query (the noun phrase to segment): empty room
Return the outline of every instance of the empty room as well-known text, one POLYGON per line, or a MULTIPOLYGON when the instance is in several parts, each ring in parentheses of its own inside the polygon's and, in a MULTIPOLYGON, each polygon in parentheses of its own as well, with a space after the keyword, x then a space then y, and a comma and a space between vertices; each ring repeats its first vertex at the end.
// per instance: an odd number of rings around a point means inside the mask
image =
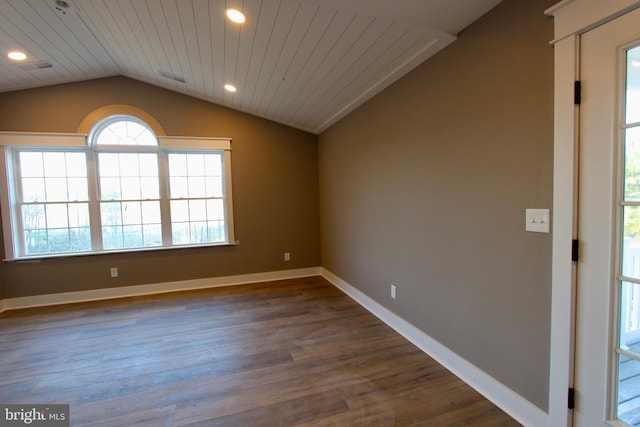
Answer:
POLYGON ((640 266, 640 63, 640 0, 402 0, 0 0, 0 246, 0 425, 143 426, 640 426, 640 266))

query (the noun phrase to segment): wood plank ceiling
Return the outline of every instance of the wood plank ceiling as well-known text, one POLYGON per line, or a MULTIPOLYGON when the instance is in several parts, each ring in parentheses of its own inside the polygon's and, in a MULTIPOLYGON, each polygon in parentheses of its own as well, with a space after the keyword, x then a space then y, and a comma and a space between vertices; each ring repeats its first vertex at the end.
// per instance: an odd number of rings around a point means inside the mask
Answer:
POLYGON ((65 0, 0 0, 0 92, 119 75, 125 76, 315 133, 321 132, 419 64, 455 40, 457 33, 502 0, 65 0), (245 24, 236 24, 227 20, 223 11, 230 6, 242 10, 248 18, 245 24), (22 63, 11 62, 6 55, 11 50, 23 50, 29 57, 22 63), (239 89, 234 95, 223 90, 228 82, 239 89))

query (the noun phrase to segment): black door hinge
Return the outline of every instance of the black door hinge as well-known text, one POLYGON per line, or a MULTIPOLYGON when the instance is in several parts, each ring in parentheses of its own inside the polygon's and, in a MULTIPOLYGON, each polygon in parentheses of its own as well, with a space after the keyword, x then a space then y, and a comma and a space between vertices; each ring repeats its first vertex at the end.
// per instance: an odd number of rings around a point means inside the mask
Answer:
POLYGON ((582 88, 581 81, 575 81, 574 84, 574 104, 577 105, 581 105, 582 93, 582 88))
POLYGON ((571 260, 574 261, 579 261, 579 240, 575 239, 573 241, 572 239, 571 254, 571 260))
POLYGON ((568 409, 573 410, 575 407, 575 389, 573 388, 569 388, 568 391, 568 409))

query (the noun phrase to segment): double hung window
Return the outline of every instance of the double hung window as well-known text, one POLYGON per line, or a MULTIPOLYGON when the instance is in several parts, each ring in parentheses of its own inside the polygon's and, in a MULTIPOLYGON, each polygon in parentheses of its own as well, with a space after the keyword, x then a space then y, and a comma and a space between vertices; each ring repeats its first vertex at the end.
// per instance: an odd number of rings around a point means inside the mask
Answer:
POLYGON ((228 244, 233 242, 230 140, 222 139, 156 136, 144 122, 129 116, 112 116, 98 123, 86 139, 81 135, 3 133, 0 137, 5 164, 2 197, 2 208, 6 259, 15 259, 193 246, 228 244))

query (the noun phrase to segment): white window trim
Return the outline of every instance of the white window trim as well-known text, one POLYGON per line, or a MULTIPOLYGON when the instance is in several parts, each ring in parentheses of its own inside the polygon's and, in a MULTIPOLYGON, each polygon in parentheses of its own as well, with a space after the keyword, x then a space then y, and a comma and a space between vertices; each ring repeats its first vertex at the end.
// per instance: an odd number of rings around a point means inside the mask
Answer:
POLYGON ((189 149, 204 149, 231 150, 231 138, 213 138, 191 137, 163 136, 157 136, 159 149, 178 149, 182 150, 189 149))
POLYGON ((20 146, 43 147, 87 147, 87 135, 74 133, 48 133, 26 132, 0 132, 0 146, 20 146))
MULTIPOLYGON (((0 202, 5 256, 4 261, 19 261, 46 258, 57 258, 75 256, 90 256, 113 253, 140 252, 218 246, 231 246, 236 245, 234 230, 231 168, 231 138, 182 137, 178 136, 157 136, 159 149, 164 152, 169 152, 173 149, 182 151, 195 150, 193 151, 212 150, 223 151, 224 179, 224 191, 227 237, 226 242, 125 249, 117 250, 107 250, 72 253, 41 254, 30 256, 19 256, 13 232, 17 229, 17 213, 13 211, 16 205, 15 200, 12 200, 13 176, 13 163, 11 159, 11 147, 28 147, 57 148, 89 147, 88 135, 73 133, 10 132, 0 132, 0 202)), ((127 151, 127 146, 110 147, 121 151, 127 151)), ((145 147, 135 147, 138 150, 145 147)))

